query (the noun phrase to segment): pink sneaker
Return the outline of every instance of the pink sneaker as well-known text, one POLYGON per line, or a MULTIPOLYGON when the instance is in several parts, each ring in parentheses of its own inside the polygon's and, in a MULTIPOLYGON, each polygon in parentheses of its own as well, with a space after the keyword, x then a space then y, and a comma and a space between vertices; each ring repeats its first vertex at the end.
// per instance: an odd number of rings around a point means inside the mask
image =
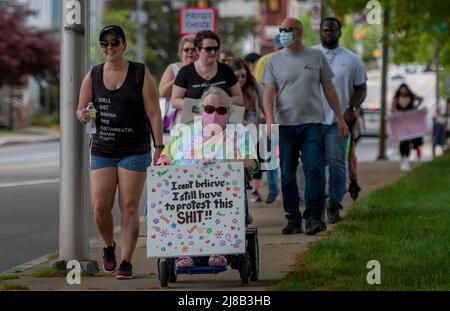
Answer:
POLYGON ((193 259, 190 257, 179 257, 175 260, 175 264, 176 268, 186 268, 193 267, 194 265, 193 259))
POLYGON ((227 266, 227 260, 224 256, 218 255, 211 255, 209 258, 208 262, 209 266, 214 266, 223 267, 227 266))

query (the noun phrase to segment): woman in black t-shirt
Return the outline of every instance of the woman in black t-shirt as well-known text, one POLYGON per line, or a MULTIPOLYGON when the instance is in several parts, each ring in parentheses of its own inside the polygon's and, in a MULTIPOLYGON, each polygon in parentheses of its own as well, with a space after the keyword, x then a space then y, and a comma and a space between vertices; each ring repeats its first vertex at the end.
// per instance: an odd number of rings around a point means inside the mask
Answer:
POLYGON ((127 46, 124 32, 120 26, 110 25, 101 30, 99 37, 101 52, 105 59, 105 63, 96 66, 87 74, 82 83, 76 115, 79 122, 84 124, 89 120, 88 103, 92 102, 96 110, 96 132, 93 136, 91 151, 91 169, 90 178, 94 219, 105 244, 103 259, 103 268, 105 272, 114 272, 117 268, 114 237, 114 225, 111 211, 115 200, 116 188, 119 192, 119 203, 121 214, 121 261, 116 279, 133 279, 131 260, 139 234, 139 205, 146 177, 146 172, 151 160, 150 136, 152 131, 155 145, 154 160, 158 159, 163 148, 162 141, 162 122, 157 90, 151 75, 143 64, 128 61, 123 56, 127 46))
POLYGON ((217 54, 220 47, 220 41, 218 35, 211 31, 202 31, 196 34, 195 43, 196 49, 199 56, 198 60, 193 63, 182 68, 176 78, 172 91, 171 101, 174 108, 182 109, 184 104, 184 98, 200 99, 205 90, 212 86, 222 88, 232 99, 234 104, 244 106, 241 90, 233 71, 226 65, 217 62, 217 54))

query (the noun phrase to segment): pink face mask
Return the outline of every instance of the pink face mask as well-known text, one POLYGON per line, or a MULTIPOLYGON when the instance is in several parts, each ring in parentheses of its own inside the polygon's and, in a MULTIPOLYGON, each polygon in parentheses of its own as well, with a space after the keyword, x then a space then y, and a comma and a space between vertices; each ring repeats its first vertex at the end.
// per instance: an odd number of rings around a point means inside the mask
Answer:
POLYGON ((207 112, 202 112, 202 117, 203 125, 216 124, 222 127, 223 128, 225 128, 229 120, 229 115, 228 113, 224 115, 219 115, 219 114, 215 112, 211 114, 205 113, 207 112))

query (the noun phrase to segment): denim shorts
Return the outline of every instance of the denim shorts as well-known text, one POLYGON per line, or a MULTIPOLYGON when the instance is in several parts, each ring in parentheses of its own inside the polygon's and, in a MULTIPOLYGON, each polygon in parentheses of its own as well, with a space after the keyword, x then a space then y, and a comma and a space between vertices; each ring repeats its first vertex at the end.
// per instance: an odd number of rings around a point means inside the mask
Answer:
POLYGON ((123 157, 114 158, 98 156, 91 155, 91 171, 98 169, 110 167, 120 167, 127 170, 141 172, 145 172, 150 165, 151 161, 151 157, 150 153, 145 153, 147 154, 134 155, 123 157))

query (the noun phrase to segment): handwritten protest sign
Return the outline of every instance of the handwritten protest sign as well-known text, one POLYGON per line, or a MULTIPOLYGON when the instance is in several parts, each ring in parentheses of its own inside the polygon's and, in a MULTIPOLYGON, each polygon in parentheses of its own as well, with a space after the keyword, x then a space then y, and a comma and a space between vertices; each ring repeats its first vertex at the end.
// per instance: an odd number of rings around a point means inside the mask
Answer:
POLYGON ((419 110, 414 110, 398 112, 394 113, 390 115, 388 121, 390 132, 391 140, 395 142, 416 138, 425 136, 427 134, 426 121, 427 108, 425 107, 419 110))
POLYGON ((219 163, 196 166, 171 166, 149 167, 148 172, 148 208, 147 257, 154 257, 199 256, 217 254, 237 254, 245 252, 245 188, 243 163, 235 162, 233 163, 219 163))

